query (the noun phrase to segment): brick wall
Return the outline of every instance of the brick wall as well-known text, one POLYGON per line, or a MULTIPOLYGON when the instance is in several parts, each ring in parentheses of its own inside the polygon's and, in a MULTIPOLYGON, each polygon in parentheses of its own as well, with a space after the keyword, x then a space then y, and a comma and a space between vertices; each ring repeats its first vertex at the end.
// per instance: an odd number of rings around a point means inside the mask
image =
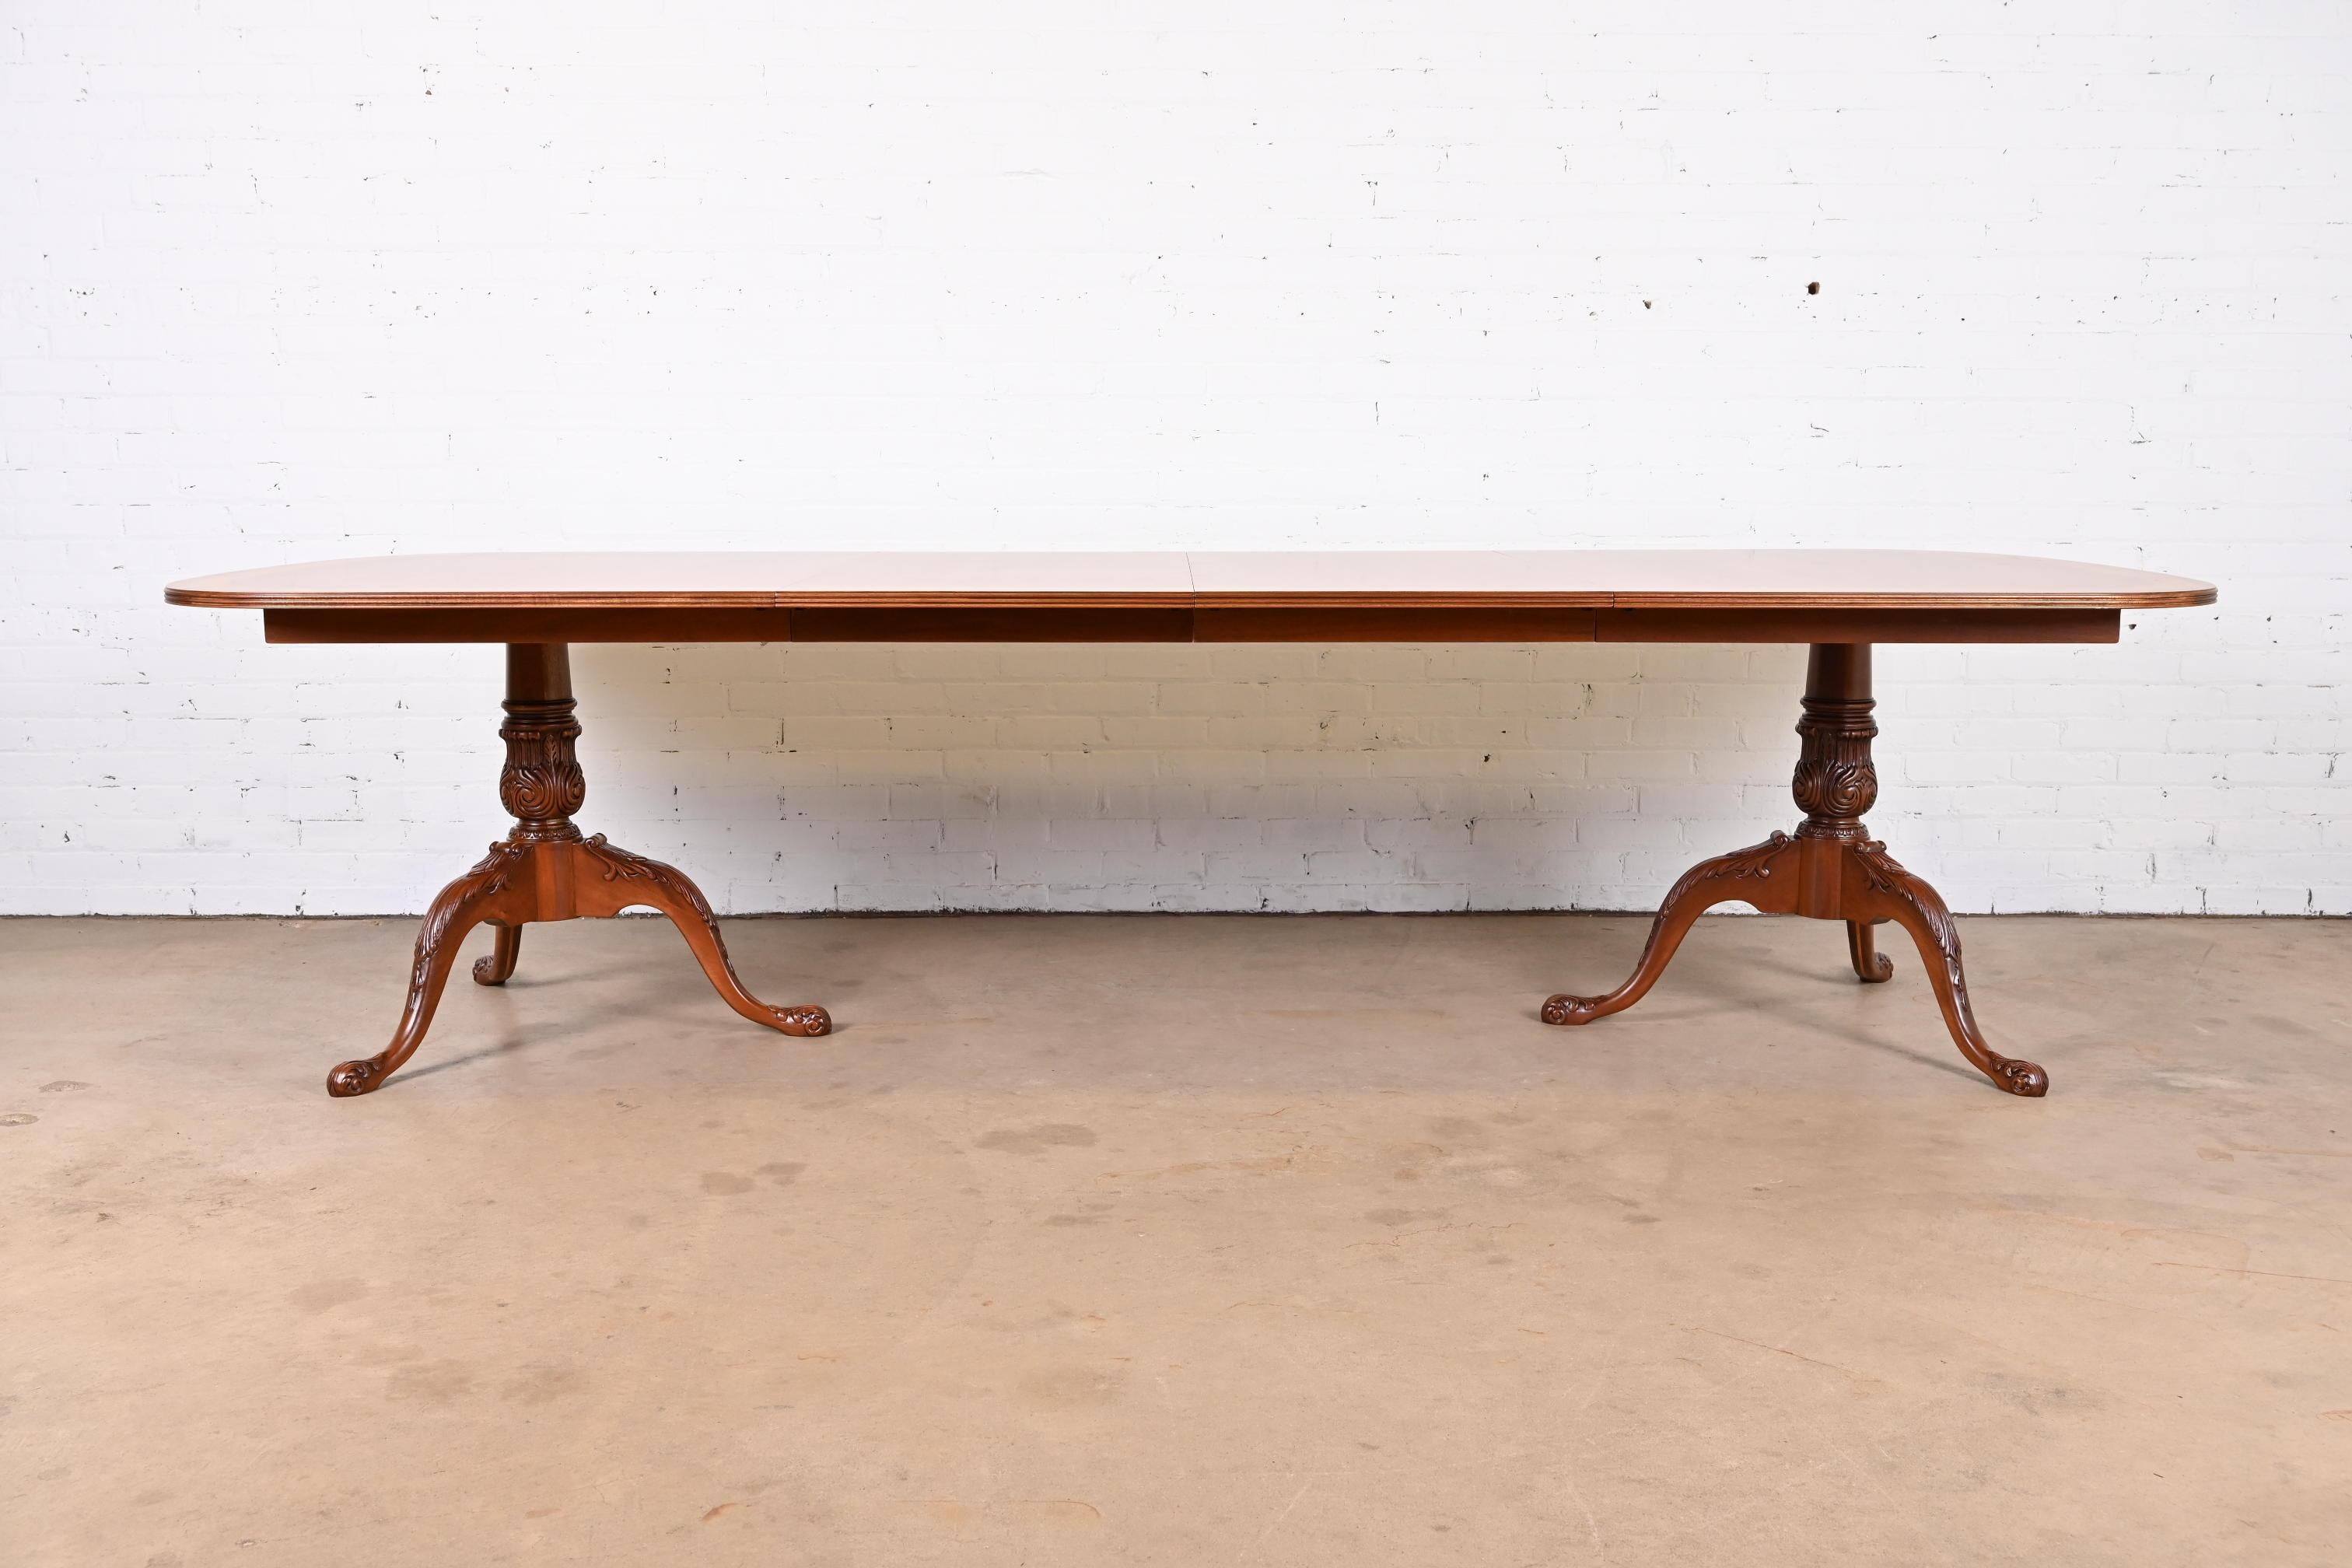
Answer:
MULTIPOLYGON (((2323 1, 1969 4, 886 5, 7 3, 0 26, 0 910, 411 911, 498 831, 495 649, 266 648, 256 618, 163 607, 170 577, 317 556, 500 547, 1388 547, 1895 543, 2059 553, 2218 580, 2220 607, 2144 616, 2118 648, 1884 650, 1881 830, 1962 910, 2352 911, 2346 622, 2352 587, 2352 9, 2323 1)), ((591 826, 694 869, 723 910, 1648 907, 1686 861, 1786 825, 1799 652, 1773 647, 727 647, 580 649, 591 826)))

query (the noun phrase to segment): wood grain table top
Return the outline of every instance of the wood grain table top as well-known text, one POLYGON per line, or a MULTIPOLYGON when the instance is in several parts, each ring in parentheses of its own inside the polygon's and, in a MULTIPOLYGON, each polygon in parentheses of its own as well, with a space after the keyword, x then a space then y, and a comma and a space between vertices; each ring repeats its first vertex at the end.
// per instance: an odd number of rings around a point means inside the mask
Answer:
POLYGON ((583 552, 395 555, 271 566, 174 582, 164 593, 173 605, 273 610, 702 609, 893 608, 1385 609, 1467 608, 1717 610, 2116 611, 2210 605, 2217 591, 2206 583, 2140 570, 2034 557, 1922 550, 1754 550, 1164 552, 583 552))

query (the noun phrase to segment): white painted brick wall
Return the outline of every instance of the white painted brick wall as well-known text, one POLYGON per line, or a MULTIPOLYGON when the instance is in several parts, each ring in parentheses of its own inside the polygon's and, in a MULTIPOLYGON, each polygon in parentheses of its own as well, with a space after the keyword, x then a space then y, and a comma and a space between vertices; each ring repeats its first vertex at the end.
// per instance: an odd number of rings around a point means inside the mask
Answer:
MULTIPOLYGON (((2352 521, 2352 9, 2332 0, 1346 5, 586 5, 0 2, 0 908, 18 911, 413 911, 498 830, 495 649, 268 648, 255 617, 165 609, 168 578, 285 559, 452 548, 1902 544, 2046 552, 2214 578, 2219 609, 2148 616, 2114 649, 1885 649, 1881 830, 1964 910, 2352 911, 2346 638, 2352 521)), ((1776 647, 732 647, 581 649, 592 825, 692 868, 726 910, 1648 908, 1685 862, 1786 825, 1799 652, 1776 647)))

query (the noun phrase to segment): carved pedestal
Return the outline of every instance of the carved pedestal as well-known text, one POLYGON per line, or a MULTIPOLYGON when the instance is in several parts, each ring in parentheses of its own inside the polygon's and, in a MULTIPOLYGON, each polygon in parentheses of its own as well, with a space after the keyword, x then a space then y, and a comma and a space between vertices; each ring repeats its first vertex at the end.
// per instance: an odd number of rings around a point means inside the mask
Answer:
POLYGON ((2049 1080, 2041 1067, 1995 1053, 1985 1042, 1970 1011, 1958 934, 1950 913, 1935 889, 1895 861, 1862 824, 1878 792, 1870 745, 1878 730, 1872 717, 1870 646, 1821 643, 1812 647, 1798 731, 1802 742, 1791 790, 1805 816, 1793 836, 1776 832, 1764 843, 1700 863, 1679 879, 1664 901, 1634 973, 1613 991, 1600 996, 1555 994, 1543 1005, 1545 1023, 1581 1025, 1632 1006, 1655 984, 1697 916, 1717 903, 1743 900, 1764 911, 1844 921, 1854 971, 1864 982, 1881 982, 1892 975, 1892 963, 1874 946, 1874 925, 1891 920, 1909 932, 1919 952, 1953 1038, 1966 1058, 2000 1089, 2030 1098, 2046 1094, 2049 1080))
POLYGON ((412 1056, 426 1032, 461 942, 476 924, 496 927, 496 951, 475 963, 472 975, 482 985, 502 984, 515 972, 523 924, 616 914, 627 907, 650 906, 675 921, 714 987, 734 1010, 747 1018, 793 1036, 823 1036, 830 1031, 830 1017, 821 1006, 773 1007, 749 994, 734 973, 712 910, 696 886, 677 869, 584 836, 571 819, 584 802, 585 782, 574 752, 579 734, 565 645, 518 644, 508 647, 508 692, 500 733, 508 748, 499 784, 501 801, 516 820, 509 836, 432 901, 417 938, 404 1010, 389 1045, 375 1057, 340 1063, 327 1077, 330 1095, 346 1097, 371 1092, 412 1056))

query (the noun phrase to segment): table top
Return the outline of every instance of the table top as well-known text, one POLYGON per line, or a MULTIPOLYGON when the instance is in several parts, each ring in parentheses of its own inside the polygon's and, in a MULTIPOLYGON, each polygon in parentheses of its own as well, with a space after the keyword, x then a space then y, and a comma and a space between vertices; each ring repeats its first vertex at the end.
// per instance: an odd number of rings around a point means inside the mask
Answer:
POLYGON ((1148 552, 845 552, 471 553, 373 557, 273 566, 184 580, 164 590, 168 603, 209 607, 310 610, 947 608, 1479 608, 1701 610, 2123 610, 2210 605, 2217 590, 2202 582, 2139 570, 2035 557, 1922 550, 1758 550, 1148 552))

